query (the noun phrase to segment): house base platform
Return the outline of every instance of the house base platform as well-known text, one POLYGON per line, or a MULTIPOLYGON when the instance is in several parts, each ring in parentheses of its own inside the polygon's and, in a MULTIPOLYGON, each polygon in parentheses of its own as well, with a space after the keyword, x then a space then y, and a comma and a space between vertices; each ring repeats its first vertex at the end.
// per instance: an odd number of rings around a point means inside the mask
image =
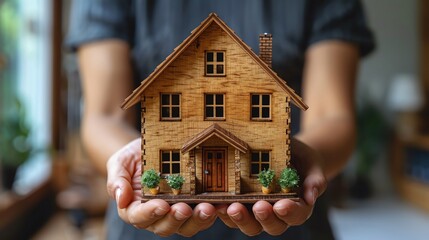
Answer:
POLYGON ((268 202, 273 203, 283 199, 289 199, 295 201, 299 201, 300 199, 297 193, 273 193, 264 195, 258 192, 252 193, 239 194, 235 195, 230 193, 205 193, 193 195, 187 194, 174 195, 171 193, 163 193, 156 195, 145 194, 143 197, 142 202, 146 202, 153 199, 162 199, 171 204, 179 202, 190 203, 201 203, 205 202, 215 204, 221 204, 238 202, 243 203, 256 203, 257 201, 264 200, 268 202))

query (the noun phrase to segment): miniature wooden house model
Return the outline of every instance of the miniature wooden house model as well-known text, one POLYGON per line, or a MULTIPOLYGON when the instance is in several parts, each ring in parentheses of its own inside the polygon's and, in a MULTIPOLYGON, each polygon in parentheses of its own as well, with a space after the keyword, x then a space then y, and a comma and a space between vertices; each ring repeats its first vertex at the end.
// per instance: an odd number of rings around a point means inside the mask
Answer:
MULTIPOLYGON (((300 97, 271 69, 271 56, 272 36, 266 33, 260 36, 260 56, 257 56, 217 15, 212 13, 158 66, 124 102, 122 106, 125 110, 140 101, 141 108, 142 170, 154 169, 164 176, 178 173, 185 177, 185 182, 182 188, 182 195, 173 196, 165 181, 161 181, 161 194, 154 196, 143 190, 143 199, 160 198, 173 201, 198 202, 219 202, 239 200, 250 202, 259 199, 260 187, 256 179, 261 170, 270 168, 278 175, 290 162, 290 101, 304 111, 307 107, 300 97)), ((268 195, 260 198, 271 198, 268 195)))

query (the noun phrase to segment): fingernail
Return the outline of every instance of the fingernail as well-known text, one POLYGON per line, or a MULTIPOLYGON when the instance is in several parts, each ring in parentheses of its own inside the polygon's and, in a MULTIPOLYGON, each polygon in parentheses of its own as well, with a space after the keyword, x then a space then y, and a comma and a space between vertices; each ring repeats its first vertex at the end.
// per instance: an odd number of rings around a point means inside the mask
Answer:
POLYGON ((268 217, 268 213, 267 215, 266 211, 258 211, 260 212, 255 212, 256 217, 260 220, 262 220, 262 221, 267 219, 268 217))
POLYGON ((230 215, 230 217, 237 221, 240 221, 242 218, 242 214, 239 212, 233 215, 230 215))
POLYGON ((115 198, 117 203, 119 203, 119 200, 122 193, 122 190, 119 188, 117 188, 115 192, 115 198))
POLYGON ((166 214, 168 210, 161 208, 156 208, 154 211, 155 215, 160 216, 162 216, 166 214))
POLYGON ((318 190, 315 188, 314 187, 312 191, 313 193, 313 206, 315 204, 318 196, 318 190))
POLYGON ((175 211, 174 216, 176 219, 177 220, 181 221, 187 219, 188 217, 179 211, 175 211))
POLYGON ((207 214, 202 211, 200 211, 199 214, 199 218, 203 220, 205 220, 209 218, 211 216, 207 214))

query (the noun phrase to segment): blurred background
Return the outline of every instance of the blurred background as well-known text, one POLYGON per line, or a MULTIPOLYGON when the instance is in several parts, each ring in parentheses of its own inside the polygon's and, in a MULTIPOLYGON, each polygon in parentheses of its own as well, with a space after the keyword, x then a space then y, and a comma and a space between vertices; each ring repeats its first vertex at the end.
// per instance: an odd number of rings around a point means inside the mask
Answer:
MULTIPOLYGON (((63 40, 67 30, 70 0, 0 0, 0 230, 0 239, 104 239, 103 222, 107 200, 104 178, 96 175, 81 146, 79 131, 82 106, 79 76, 74 56, 63 50, 63 40)), ((332 207, 330 215, 337 238, 345 240, 360 239, 427 239, 429 232, 429 0, 363 0, 369 24, 375 33, 377 41, 377 50, 361 62, 356 102, 358 109, 357 119, 359 134, 355 153, 344 172, 332 182, 328 192, 332 199, 332 207)))

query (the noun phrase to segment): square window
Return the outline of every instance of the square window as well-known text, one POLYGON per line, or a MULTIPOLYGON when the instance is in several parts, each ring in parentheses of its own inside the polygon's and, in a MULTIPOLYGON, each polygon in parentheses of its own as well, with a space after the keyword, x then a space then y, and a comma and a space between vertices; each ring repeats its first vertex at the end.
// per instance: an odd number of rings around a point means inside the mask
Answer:
POLYGON ((210 118, 210 120, 217 120, 217 117, 220 121, 221 119, 223 120, 225 116, 223 115, 225 115, 224 110, 225 112, 224 98, 224 94, 205 94, 205 118, 210 118))
POLYGON ((205 75, 214 76, 224 76, 225 74, 225 51, 206 51, 205 54, 205 75))
POLYGON ((252 120, 270 120, 271 118, 271 95, 269 94, 251 94, 251 100, 250 98, 251 104, 251 116, 250 116, 252 120))
POLYGON ((251 154, 251 164, 250 171, 252 176, 257 176, 261 170, 266 170, 270 168, 270 151, 253 151, 251 154))
POLYGON ((180 120, 180 94, 167 94, 163 93, 160 97, 161 101, 161 107, 160 112, 161 120, 180 120))
POLYGON ((177 150, 168 150, 164 151, 161 151, 161 174, 165 175, 177 173, 180 173, 180 152, 177 150))

